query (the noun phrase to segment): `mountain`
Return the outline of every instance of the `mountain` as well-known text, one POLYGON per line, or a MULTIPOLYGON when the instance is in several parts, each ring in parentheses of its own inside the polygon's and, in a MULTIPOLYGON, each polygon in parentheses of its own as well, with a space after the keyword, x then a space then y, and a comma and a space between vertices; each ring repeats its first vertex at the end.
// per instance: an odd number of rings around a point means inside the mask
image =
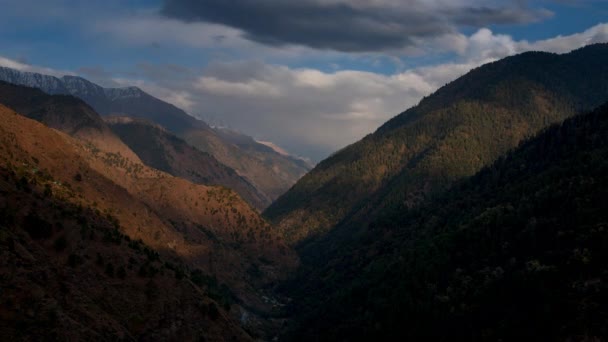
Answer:
POLYGON ((236 191, 240 196, 259 210, 267 207, 270 203, 270 199, 260 192, 244 178, 240 176, 232 169, 222 164, 209 154, 198 150, 189 145, 181 139, 160 126, 143 120, 124 117, 107 117, 105 120, 116 135, 131 148, 146 165, 198 184, 221 185, 236 191))
POLYGON ((60 78, 52 76, 20 71, 0 66, 0 80, 13 84, 26 86, 40 89, 51 95, 72 95, 83 100, 102 115, 124 114, 129 116, 145 118, 164 126, 173 131, 179 131, 193 127, 206 126, 204 123, 188 115, 177 107, 153 97, 136 87, 114 88, 104 88, 85 79, 77 76, 64 76, 60 78))
MULTIPOLYGON (((221 303, 211 298, 204 283, 192 283, 191 272, 181 265, 184 271, 174 267, 172 261, 162 258, 151 261, 146 253, 147 247, 117 232, 113 219, 65 201, 49 193, 49 179, 43 179, 34 174, 21 174, 3 164, 0 168, 0 270, 3 275, 0 279, 0 285, 3 289, 0 328, 4 340, 142 340, 175 339, 236 340, 247 341, 251 339, 223 308, 221 303), (156 274, 144 274, 141 270, 147 267, 154 268, 156 274)), ((61 187, 54 185, 54 191, 61 187)))
POLYGON ((189 115, 181 109, 147 94, 137 87, 117 88, 104 88, 80 77, 74 76, 65 76, 61 78, 33 73, 19 71, 0 66, 0 80, 15 84, 38 88, 50 94, 73 95, 83 100, 103 116, 125 116, 142 119, 158 124, 187 142, 202 152, 206 152, 225 165, 233 169, 255 186, 260 193, 272 201, 290 188, 298 179, 310 169, 309 165, 291 157, 282 155, 271 149, 260 150, 259 145, 252 156, 249 149, 243 150, 203 122, 189 115))
POLYGON ((199 151, 160 127, 148 124, 141 120, 125 118, 109 120, 115 124, 110 128, 96 112, 81 100, 69 95, 48 95, 37 89, 18 86, 0 81, 0 102, 32 119, 42 122, 51 127, 88 142, 107 152, 117 153, 132 161, 145 164, 157 169, 199 184, 210 185, 222 185, 234 190, 246 200, 259 210, 267 206, 271 202, 246 180, 208 154, 199 151))
POLYGON ((320 249, 304 251, 307 266, 287 287, 294 304, 290 310, 297 318, 286 340, 308 340, 519 341, 523 340, 580 341, 599 341, 607 339, 608 268, 605 262, 608 257, 608 204, 608 104, 593 112, 575 117, 550 127, 473 176, 457 183, 444 193, 410 211, 398 210, 385 212, 366 229, 342 226, 329 233, 320 249))
MULTIPOLYGON (((146 166, 123 144, 120 150, 103 149, 76 134, 69 137, 74 131, 70 126, 62 132, 26 118, 2 107, 0 118, 0 157, 2 164, 29 183, 33 173, 32 184, 43 186, 43 191, 70 205, 89 210, 110 220, 116 229, 108 239, 141 241, 142 246, 136 247, 150 255, 151 260, 140 268, 142 274, 154 274, 165 265, 158 262, 157 256, 170 263, 167 267, 196 280, 223 307, 227 317, 248 329, 248 333, 256 335, 269 331, 267 325, 280 324, 270 318, 278 303, 265 291, 271 288, 297 265, 297 257, 255 210, 230 189, 192 183, 146 166), (241 320, 242 315, 248 316, 248 320, 241 320)), ((50 96, 35 89, 4 84, 17 90, 13 96, 32 100, 32 108, 40 108, 33 98, 40 97, 43 104, 52 103, 52 113, 69 113, 68 117, 103 125, 101 129, 112 134, 100 117, 79 99, 63 96, 50 96), (75 102, 89 109, 82 111, 70 110, 75 102), (61 106, 67 100, 68 106, 61 106)), ((0 96, 0 103, 20 104, 27 101, 0 96)), ((55 213, 57 225, 74 217, 68 215, 63 217, 59 208, 55 213)), ((98 127, 81 127, 84 132, 98 127)), ((35 117, 36 110, 27 114, 35 117)))
POLYGON ((456 181, 472 175, 518 144, 521 140, 531 136, 550 124, 558 122, 583 110, 589 110, 608 100, 608 65, 602 62, 608 57, 608 44, 597 44, 562 55, 537 52, 525 53, 482 66, 440 89, 414 107, 397 116, 360 141, 341 150, 319 164, 266 210, 264 215, 279 227, 290 244, 297 245, 326 233, 338 224, 357 221, 363 226, 380 213, 391 208, 405 210, 410 209, 448 188, 456 181))
POLYGON ((124 218, 118 219, 121 209, 111 209, 106 205, 114 201, 115 208, 122 207, 124 211, 137 210, 142 223, 147 223, 146 229, 165 229, 121 189, 114 186, 104 177, 87 167, 87 162, 79 155, 84 149, 78 142, 63 134, 23 117, 0 105, 0 217, 1 284, 3 289, 0 330, 7 340, 88 339, 98 340, 119 339, 129 340, 184 339, 202 338, 213 340, 251 340, 224 308, 217 286, 205 280, 205 274, 190 268, 178 259, 161 249, 161 256, 133 234, 127 236, 124 218))
POLYGON ((220 138, 236 147, 248 156, 252 157, 253 161, 241 158, 231 158, 232 155, 228 154, 225 157, 226 163, 233 165, 237 165, 246 164, 239 168, 250 170, 258 170, 252 177, 263 183, 262 187, 268 191, 271 198, 276 199, 294 184, 294 175, 298 179, 305 175, 307 171, 311 170, 314 165, 300 158, 291 155, 284 151, 278 151, 273 147, 257 141, 249 136, 231 129, 217 127, 213 129, 220 138), (263 176, 264 169, 256 165, 260 164, 273 170, 273 183, 269 182, 267 178, 263 176))
POLYGON ((34 88, 43 89, 47 94, 57 95, 61 94, 64 95, 69 94, 69 92, 64 85, 61 79, 51 76, 34 73, 25 72, 5 67, 0 67, 0 80, 8 83, 28 86, 34 88))
MULTIPOLYGON (((94 108, 97 112, 103 116, 112 115, 122 115, 145 119, 156 123, 164 127, 173 132, 180 132, 184 130, 196 128, 207 128, 207 125, 203 122, 194 118, 175 106, 160 100, 144 92, 140 89, 136 87, 116 88, 104 88, 80 77, 74 76, 63 76, 61 80, 65 87, 71 95, 75 96, 83 100, 94 108)), ((42 90, 46 91, 43 87, 42 90)))
POLYGON ((302 172, 302 170, 309 170, 315 167, 313 163, 303 158, 292 155, 282 148, 272 142, 260 141, 242 133, 228 128, 220 127, 213 127, 214 131, 225 140, 250 153, 259 154, 259 159, 263 159, 267 163, 273 163, 272 159, 278 159, 275 153, 276 153, 291 160, 295 164, 293 172, 302 172))
POLYGON ((115 152, 132 161, 139 162, 139 158, 111 131, 95 111, 82 101, 71 96, 50 96, 37 89, 17 86, 0 81, 0 102, 30 118, 41 122, 50 127, 57 129, 82 140, 86 141, 107 152, 115 152))

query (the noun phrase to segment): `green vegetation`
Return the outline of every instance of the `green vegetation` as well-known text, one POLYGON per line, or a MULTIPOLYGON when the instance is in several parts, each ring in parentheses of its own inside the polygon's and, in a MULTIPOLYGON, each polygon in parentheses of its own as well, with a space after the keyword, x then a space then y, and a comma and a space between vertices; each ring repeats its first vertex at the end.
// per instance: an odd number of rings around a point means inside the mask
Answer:
POLYGON ((391 207, 400 210, 413 207, 450 187, 456 181, 471 176, 517 145, 522 140, 535 134, 550 124, 559 122, 584 110, 590 110, 608 100, 608 65, 604 62, 608 57, 608 44, 590 46, 566 55, 542 53, 526 53, 480 67, 442 88, 416 106, 397 116, 379 129, 359 142, 345 148, 321 163, 265 211, 265 216, 278 225, 289 242, 295 245, 306 244, 305 239, 322 235, 342 221, 368 222, 368 218, 391 207))
POLYGON ((599 339, 607 337, 608 276, 608 212, 608 104, 595 112, 570 119, 560 125, 553 126, 469 179, 463 181, 435 199, 413 210, 386 210, 366 228, 342 226, 302 252, 306 267, 288 289, 295 298, 292 309, 299 316, 292 337, 298 340, 347 340, 351 339, 470 340, 481 341, 599 339))

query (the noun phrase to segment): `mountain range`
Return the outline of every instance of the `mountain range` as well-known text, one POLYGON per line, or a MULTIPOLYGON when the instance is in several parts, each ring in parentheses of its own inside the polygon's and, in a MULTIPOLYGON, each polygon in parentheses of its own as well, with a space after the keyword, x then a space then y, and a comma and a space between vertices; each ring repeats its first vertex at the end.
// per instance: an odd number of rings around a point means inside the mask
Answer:
MULTIPOLYGON (((271 202, 288 189, 303 175, 310 169, 310 165, 297 158, 286 156, 255 142, 253 138, 239 134, 249 140, 244 149, 235 144, 202 121, 191 116, 182 110, 150 95, 136 87, 114 88, 104 88, 80 77, 74 76, 64 76, 60 78, 34 73, 24 72, 0 66, 0 81, 37 88, 51 95, 71 95, 83 100, 97 112, 103 116, 123 116, 144 120, 162 127, 167 131, 182 139, 195 148, 211 156, 235 172, 256 189, 252 192, 249 186, 243 185, 236 189, 250 204, 259 209, 267 207, 271 202)), ((230 185, 236 182, 227 183, 211 180, 211 184, 230 185)))
POLYGON ((519 341, 523 340, 600 341, 608 338, 608 266, 608 205, 608 65, 608 44, 596 44, 565 54, 529 52, 486 64, 449 83, 353 145, 345 147, 317 165, 286 192, 295 175, 310 166, 273 146, 229 129, 209 126, 136 88, 104 89, 75 76, 56 78, 0 68, 0 106, 0 245, 3 295, 0 301, 0 333, 9 339, 242 340, 327 341, 363 340, 466 341, 519 341), (261 215, 251 204, 260 208, 277 198, 261 215))
MULTIPOLYGON (((251 321, 255 322, 256 313, 272 311, 272 306, 262 298, 261 290, 280 279, 297 265, 297 258, 253 208, 229 188, 196 184, 149 167, 140 160, 87 104, 73 96, 49 95, 37 89, 1 83, 0 102, 12 108, 2 107, 2 148, 0 153, 7 177, 5 200, 6 226, 14 227, 8 236, 16 235, 27 250, 40 250, 41 258, 48 252, 43 249, 52 246, 57 238, 66 243, 65 251, 74 258, 89 260, 96 255, 85 252, 82 246, 88 246, 88 234, 101 235, 106 242, 115 242, 117 246, 106 251, 114 266, 130 270, 122 243, 148 255, 148 261, 138 266, 137 276, 145 279, 168 267, 178 278, 200 283, 198 292, 214 300, 218 309, 214 316, 221 316, 234 325, 241 313, 251 311, 251 321), (36 220, 32 227, 34 240, 19 235, 30 215, 36 220), (73 210, 92 212, 92 223, 73 215, 73 210), (32 205, 22 206, 20 197, 25 188, 28 196, 23 204, 33 201, 32 205), (38 229, 47 229, 40 242, 38 229), (112 224, 99 223, 95 217, 100 217, 112 224), (63 231, 61 227, 68 224, 74 229, 63 231), (48 211, 48 216, 42 216, 38 210, 48 211)), ((117 302, 121 297, 129 294, 117 292, 121 295, 107 303, 114 309, 105 311, 119 324, 123 318, 114 316, 116 306, 127 311, 128 303, 117 302)), ((170 295, 171 282, 164 282, 164 292, 169 300, 175 300, 170 295)), ((84 286, 77 277, 64 281, 75 287, 84 286)), ((149 327, 137 334, 157 333, 161 327, 149 327)), ((51 268, 46 258, 39 261, 38 268, 51 268)), ((50 255, 58 262, 66 255, 50 255)), ((101 334, 105 328, 100 327, 91 334, 101 334)), ((186 283, 188 296, 195 295, 186 283)), ((93 296, 86 289, 82 296, 93 296)), ((114 281, 117 289, 121 286, 121 281, 114 281)), ((63 318, 68 321, 75 319, 68 315, 63 318)), ((9 329, 11 337, 18 332, 9 329)), ((55 324, 66 324, 63 319, 55 324)))

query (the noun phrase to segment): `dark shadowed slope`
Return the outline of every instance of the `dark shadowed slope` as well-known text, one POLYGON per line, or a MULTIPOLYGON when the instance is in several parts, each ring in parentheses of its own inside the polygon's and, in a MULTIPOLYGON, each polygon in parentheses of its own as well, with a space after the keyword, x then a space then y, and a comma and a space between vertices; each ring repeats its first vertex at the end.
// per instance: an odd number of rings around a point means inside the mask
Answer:
MULTIPOLYGON (((0 301, 0 334, 5 341, 46 340, 151 340, 165 340, 248 341, 252 338, 234 321, 222 306, 220 298, 209 294, 212 290, 183 264, 157 255, 140 241, 135 241, 118 231, 115 216, 101 214, 93 209, 65 201, 62 197, 70 193, 69 189, 55 183, 53 178, 41 172, 34 174, 22 166, 4 165, 0 166, 0 282, 2 294, 0 301)), ((26 155, 22 155, 26 161, 32 161, 26 155)))
POLYGON ((298 277, 287 288, 295 303, 292 309, 298 318, 290 336, 294 340, 332 340, 495 341, 550 340, 554 341, 601 340, 608 338, 608 265, 608 119, 608 104, 592 113, 575 117, 546 130, 471 178, 461 182, 432 201, 415 209, 385 211, 366 228, 341 226, 303 251, 303 267, 298 277))

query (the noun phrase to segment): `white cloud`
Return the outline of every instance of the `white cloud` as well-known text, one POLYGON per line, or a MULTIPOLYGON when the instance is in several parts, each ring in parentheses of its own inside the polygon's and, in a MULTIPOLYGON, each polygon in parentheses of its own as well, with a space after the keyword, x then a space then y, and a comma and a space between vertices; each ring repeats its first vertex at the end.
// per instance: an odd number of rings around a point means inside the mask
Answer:
MULTIPOLYGON (((578 34, 531 42, 515 40, 508 35, 496 34, 488 29, 481 29, 469 36, 454 35, 456 50, 459 56, 455 61, 409 69, 393 75, 386 75, 369 72, 346 70, 327 72, 309 68, 294 68, 257 62, 236 62, 214 63, 202 71, 202 75, 193 81, 180 84, 172 83, 171 90, 160 91, 142 84, 143 88, 169 101, 171 92, 183 93, 191 102, 189 108, 192 113, 207 118, 212 117, 232 127, 254 135, 260 139, 273 141, 296 153, 318 158, 357 140, 370 133, 393 116, 414 105, 423 97, 480 65, 514 54, 531 50, 566 52, 593 42, 608 41, 608 25, 602 24, 578 34)), ((155 80, 153 84, 163 84, 161 79, 155 80)))
POLYGON ((60 70, 44 67, 32 65, 21 62, 15 60, 0 56, 0 66, 6 67, 18 70, 20 71, 37 73, 59 77, 66 75, 74 75, 74 73, 72 72, 60 70))
MULTIPOLYGON (((350 70, 323 71, 311 68, 293 68, 267 62, 243 61, 244 58, 271 60, 278 55, 303 60, 312 56, 330 61, 344 61, 344 54, 314 51, 310 49, 290 47, 275 50, 243 40, 237 30, 206 24, 189 24, 148 15, 136 17, 133 21, 110 21, 96 28, 102 32, 109 33, 127 42, 146 45, 156 41, 167 45, 172 41, 181 46, 205 48, 221 45, 241 52, 241 61, 212 63, 203 69, 147 64, 135 73, 112 78, 112 84, 137 86, 160 98, 201 117, 211 118, 252 135, 261 140, 274 142, 292 152, 318 159, 372 132, 391 117, 416 104, 422 97, 480 65, 503 57, 530 50, 557 52, 567 52, 591 43, 608 41, 608 24, 600 24, 580 33, 537 41, 518 41, 507 35, 498 34, 484 28, 468 36, 456 32, 420 43, 416 49, 388 56, 380 54, 353 54, 348 58, 369 60, 371 65, 390 61, 399 67, 400 71, 392 75, 350 70), (457 58, 438 64, 406 69, 402 58, 395 57, 411 53, 422 54, 441 54, 446 52, 456 53, 457 58)), ((24 71, 31 71, 60 76, 67 72, 35 66, 0 57, 0 64, 24 71)))
POLYGON ((24 64, 7 58, 1 57, 0 58, 0 65, 6 67, 11 68, 22 71, 27 71, 25 70, 29 67, 28 66, 24 64))
POLYGON ((558 36, 553 38, 530 43, 525 41, 518 44, 519 51, 537 50, 558 53, 565 53, 577 48, 590 44, 608 42, 608 24, 602 23, 604 24, 599 24, 583 32, 566 36, 558 36))
POLYGON ((511 55, 528 51, 540 51, 558 53, 566 53, 578 48, 591 44, 608 42, 608 24, 604 23, 600 23, 588 29, 583 32, 565 36, 561 35, 547 39, 530 42, 526 40, 519 41, 515 41, 511 36, 494 33, 488 29, 484 28, 479 30, 469 38, 460 53, 470 59, 480 58, 483 59, 499 59, 511 55))
POLYGON ((490 59, 496 59, 517 53, 516 44, 509 35, 495 34, 490 30, 486 28, 483 28, 479 30, 469 38, 465 53, 469 58, 485 60, 490 59))
POLYGON ((273 85, 265 81, 259 80, 249 80, 238 82, 224 80, 213 77, 208 77, 202 76, 194 85, 195 88, 207 93, 222 96, 266 97, 277 97, 281 95, 280 89, 273 85))
POLYGON ((139 81, 134 84, 165 100, 171 101, 173 91, 190 100, 189 112, 206 118, 210 117, 262 139, 273 141, 296 153, 320 158, 364 136, 401 111, 417 103, 421 97, 429 94, 447 79, 460 72, 464 73, 471 66, 456 64, 410 70, 396 75, 383 75, 370 72, 352 71, 323 72, 315 69, 295 68, 268 64, 236 62, 215 64, 206 69, 200 78, 179 88, 168 89, 153 83, 139 81))
POLYGON ((329 88, 335 84, 335 79, 329 75, 320 71, 311 69, 304 69, 296 72, 294 76, 296 84, 306 87, 325 89, 329 88))

